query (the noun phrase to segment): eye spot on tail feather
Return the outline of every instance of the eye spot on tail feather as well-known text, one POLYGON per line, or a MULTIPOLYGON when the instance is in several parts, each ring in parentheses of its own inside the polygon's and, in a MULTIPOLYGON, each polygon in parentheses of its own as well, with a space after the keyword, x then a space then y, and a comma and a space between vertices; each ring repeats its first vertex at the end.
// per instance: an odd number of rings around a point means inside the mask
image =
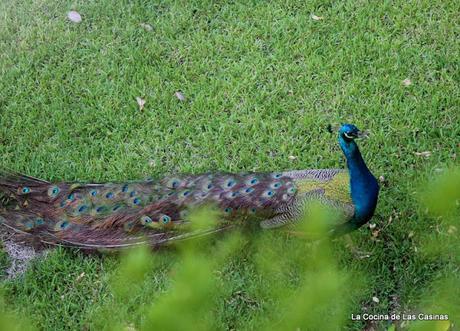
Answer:
POLYGON ((171 217, 167 215, 163 215, 161 216, 160 216, 159 220, 162 224, 166 225, 170 223, 171 221, 171 217))
POLYGON ((48 190, 48 196, 52 197, 52 198, 56 197, 59 193, 60 191, 59 187, 55 186, 51 186, 48 190))
POLYGON ((151 218, 149 216, 145 215, 144 214, 141 218, 141 224, 145 226, 153 222, 151 218))
POLYGON ((30 188, 26 186, 25 186, 19 191, 23 194, 27 194, 31 192, 30 188))
POLYGON ((66 230, 67 229, 70 227, 70 222, 67 220, 62 220, 58 222, 57 222, 55 226, 55 230, 58 231, 66 230))

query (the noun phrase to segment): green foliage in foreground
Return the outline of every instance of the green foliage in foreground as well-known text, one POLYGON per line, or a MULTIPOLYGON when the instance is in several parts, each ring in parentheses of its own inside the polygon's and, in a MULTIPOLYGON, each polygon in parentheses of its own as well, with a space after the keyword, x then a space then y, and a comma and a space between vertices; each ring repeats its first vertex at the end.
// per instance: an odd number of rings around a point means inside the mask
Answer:
MULTIPOLYGON (((386 322, 350 321, 351 314, 405 312, 448 313, 458 322, 458 289, 458 224, 452 215, 443 213, 441 220, 419 207, 419 192, 429 192, 444 203, 443 189, 430 191, 422 183, 458 162, 460 129, 459 3, 452 1, 403 1, 372 3, 349 1, 284 1, 276 3, 254 2, 133 2, 114 5, 107 1, 73 3, 84 19, 80 24, 71 24, 65 17, 72 4, 60 1, 5 1, 0 4, 0 165, 48 179, 83 180, 119 180, 172 172, 229 171, 343 167, 335 139, 322 130, 328 123, 351 122, 370 131, 370 139, 360 145, 367 162, 376 175, 385 177, 373 230, 366 227, 348 237, 320 245, 274 232, 226 236, 190 249, 190 255, 181 246, 125 257, 91 255, 64 249, 54 250, 41 260, 35 261, 23 278, 2 281, 4 309, 11 313, 1 321, 19 327, 15 318, 45 330, 123 328, 147 329, 159 322, 164 328, 185 325, 216 329, 255 329, 269 325, 275 328, 309 325, 321 329, 333 329, 342 324, 354 330, 375 326, 383 330, 393 326, 386 322), (145 110, 139 111, 135 99, 138 95, 146 100, 145 110), (173 94, 180 89, 187 98, 181 103, 173 94), (139 23, 151 24, 153 31, 146 31, 139 23), (401 82, 408 77, 413 83, 407 87, 401 82), (324 18, 318 21, 311 19, 311 13, 324 18)), ((396 329, 415 327, 415 323, 394 323, 396 329)), ((1 271, 7 265, 0 256, 1 271)))
MULTIPOLYGON (((333 253, 330 240, 322 232, 323 226, 332 215, 321 209, 314 208, 296 230, 297 236, 286 236, 286 232, 279 231, 253 232, 235 232, 225 235, 217 242, 208 237, 200 240, 180 242, 176 246, 176 263, 165 268, 164 255, 154 254, 146 247, 125 251, 117 266, 105 282, 109 287, 100 292, 108 293, 108 297, 89 306, 87 318, 80 327, 101 330, 124 330, 128 329, 155 330, 211 330, 229 328, 229 321, 221 319, 229 310, 238 306, 238 299, 252 308, 250 319, 230 327, 263 330, 337 330, 348 324, 349 315, 354 303, 366 290, 366 284, 371 277, 363 272, 339 267, 333 253), (251 262, 243 261, 252 267, 254 287, 243 284, 241 290, 229 294, 228 265, 238 262, 244 249, 252 250, 251 262), (306 239, 302 234, 315 232, 318 237, 306 239), (169 284, 163 291, 157 287, 159 283, 169 284)), ((449 320, 431 321, 413 321, 402 325, 397 322, 390 324, 390 329, 407 327, 411 330, 448 330, 451 324, 460 320, 459 307, 458 273, 438 278, 432 284, 428 295, 421 296, 415 310, 449 315, 449 320)), ((444 209, 438 226, 457 227, 459 193, 448 191, 451 184, 460 184, 460 169, 442 176, 436 184, 430 186, 430 192, 437 191, 443 196, 444 209)), ((451 257, 454 261, 460 259, 460 247, 457 242, 439 241, 436 235, 429 235, 420 249, 441 259, 451 257)), ((95 280, 88 282, 84 273, 72 280, 73 295, 81 295, 91 291, 91 283, 98 284, 95 280)), ((15 325, 15 315, 9 312, 0 317, 0 326, 7 329, 15 325)), ((208 223, 213 214, 200 212, 191 219, 192 224, 208 223)), ((65 308, 69 302, 66 296, 72 294, 67 287, 59 302, 65 308)), ((439 217, 437 202, 429 202, 428 211, 439 217)), ((20 281, 29 282, 30 272, 20 281)), ((70 313, 77 309, 68 307, 63 309, 70 313)), ((66 327, 73 328, 71 320, 66 327)))

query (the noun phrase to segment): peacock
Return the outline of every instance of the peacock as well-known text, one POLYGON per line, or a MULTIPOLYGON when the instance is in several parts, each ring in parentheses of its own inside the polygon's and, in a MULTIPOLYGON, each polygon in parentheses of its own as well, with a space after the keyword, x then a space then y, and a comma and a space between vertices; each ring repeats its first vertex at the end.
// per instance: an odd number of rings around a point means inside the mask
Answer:
POLYGON ((343 124, 338 131, 338 141, 347 161, 347 169, 299 170, 268 173, 249 172, 236 174, 230 173, 207 173, 196 175, 177 175, 142 181, 92 184, 75 182, 58 182, 54 183, 4 170, 0 174, 0 190, 10 201, 0 212, 0 222, 8 231, 25 238, 47 245, 72 246, 87 250, 118 249, 144 244, 156 247, 173 241, 222 230, 245 222, 258 222, 263 229, 278 228, 301 220, 304 208, 309 202, 316 201, 340 211, 341 221, 330 230, 334 235, 343 234, 358 228, 370 220, 376 207, 379 190, 377 181, 366 165, 355 141, 363 134, 353 124, 343 124), (190 226, 190 212, 202 206, 210 206, 218 211, 219 221, 208 229, 195 229, 190 226))

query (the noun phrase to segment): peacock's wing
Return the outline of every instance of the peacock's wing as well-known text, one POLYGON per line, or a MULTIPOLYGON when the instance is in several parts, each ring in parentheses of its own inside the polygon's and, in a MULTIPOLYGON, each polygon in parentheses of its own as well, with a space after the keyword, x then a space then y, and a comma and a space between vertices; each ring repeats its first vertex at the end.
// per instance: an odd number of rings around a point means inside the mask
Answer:
POLYGON ((299 170, 284 172, 283 176, 292 179, 297 190, 295 198, 289 205, 278 208, 275 216, 261 222, 262 228, 276 228, 299 220, 306 213, 311 202, 318 202, 329 208, 334 209, 339 215, 339 223, 333 224, 337 226, 340 222, 344 223, 352 218, 354 214, 354 206, 351 198, 350 187, 350 180, 348 171, 340 169, 320 169, 316 170, 299 170))

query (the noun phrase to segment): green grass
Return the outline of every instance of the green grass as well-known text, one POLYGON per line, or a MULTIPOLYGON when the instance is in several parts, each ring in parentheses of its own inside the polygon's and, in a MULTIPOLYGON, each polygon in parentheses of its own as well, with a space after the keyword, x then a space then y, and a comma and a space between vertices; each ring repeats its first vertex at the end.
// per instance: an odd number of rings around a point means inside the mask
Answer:
MULTIPOLYGON (((352 322, 348 316, 366 311, 377 313, 418 311, 433 282, 459 269, 458 260, 425 254, 420 249, 426 234, 437 230, 437 223, 420 209, 416 193, 424 188, 420 183, 458 161, 460 134, 460 24, 458 20, 460 5, 454 1, 311 1, 247 2, 166 1, 162 2, 140 1, 113 4, 109 1, 87 2, 5 1, 0 6, 0 165, 49 180, 80 180, 97 181, 131 179, 177 172, 232 171, 345 167, 335 137, 324 130, 329 123, 350 122, 370 131, 370 139, 360 143, 366 161, 376 176, 384 176, 388 184, 382 188, 375 223, 380 232, 376 239, 366 226, 350 236, 352 244, 343 238, 333 242, 332 253, 341 272, 364 275, 364 283, 354 288, 342 315, 347 328, 357 330, 366 327, 366 322, 352 322), (78 10, 84 20, 79 24, 70 23, 65 16, 70 9, 78 10), (135 97, 146 99, 145 110, 139 111, 135 97), (183 103, 175 97, 175 91, 181 91, 187 98, 183 103), (369 252, 369 258, 358 258, 356 251, 369 252), (415 152, 432 151, 430 157, 417 156, 415 152), (153 31, 146 31, 139 23, 151 24, 153 31), (401 84, 406 77, 413 82, 409 87, 401 84), (311 13, 325 18, 319 21, 311 19, 311 13)), ((157 252, 157 264, 140 290, 120 304, 109 289, 119 259, 115 256, 87 256, 77 252, 57 248, 44 259, 35 262, 23 278, 2 281, 5 303, 20 316, 26 316, 39 329, 101 329, 112 316, 126 326, 139 327, 145 319, 145 308, 171 290, 171 279, 184 258, 171 248, 157 252)), ((221 329, 252 329, 267 322, 278 307, 267 293, 270 288, 257 266, 257 246, 247 243, 227 262, 214 268, 223 290, 215 294, 213 327, 221 329)), ((295 272, 288 279, 296 289, 295 272)), ((386 321, 376 326, 386 329, 386 321)))

